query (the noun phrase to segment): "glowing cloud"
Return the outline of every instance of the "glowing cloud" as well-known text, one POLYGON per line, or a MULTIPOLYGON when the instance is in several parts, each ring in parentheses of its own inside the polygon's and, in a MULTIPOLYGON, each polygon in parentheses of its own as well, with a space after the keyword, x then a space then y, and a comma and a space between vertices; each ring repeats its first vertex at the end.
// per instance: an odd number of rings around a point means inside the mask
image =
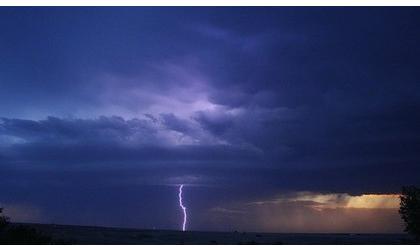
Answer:
POLYGON ((251 204, 283 203, 286 202, 313 202, 308 206, 319 209, 328 208, 354 208, 377 209, 398 209, 400 200, 399 198, 399 194, 370 194, 352 195, 344 193, 336 193, 324 194, 308 192, 298 192, 293 196, 285 197, 281 197, 273 200, 252 202, 251 204))
POLYGON ((350 197, 347 204, 346 203, 346 207, 351 208, 390 208, 390 209, 399 207, 400 199, 398 194, 362 194, 364 195, 350 197))

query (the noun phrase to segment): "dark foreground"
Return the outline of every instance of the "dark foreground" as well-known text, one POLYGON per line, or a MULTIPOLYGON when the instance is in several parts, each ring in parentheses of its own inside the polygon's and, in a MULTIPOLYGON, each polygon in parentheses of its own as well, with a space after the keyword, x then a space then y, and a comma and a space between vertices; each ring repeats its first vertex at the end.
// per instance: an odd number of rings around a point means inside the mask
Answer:
POLYGON ((407 234, 308 234, 286 233, 253 233, 231 232, 186 232, 166 230, 146 230, 82 226, 57 225, 43 224, 15 224, 33 228, 42 234, 48 236, 57 244, 406 244, 411 242, 407 234))

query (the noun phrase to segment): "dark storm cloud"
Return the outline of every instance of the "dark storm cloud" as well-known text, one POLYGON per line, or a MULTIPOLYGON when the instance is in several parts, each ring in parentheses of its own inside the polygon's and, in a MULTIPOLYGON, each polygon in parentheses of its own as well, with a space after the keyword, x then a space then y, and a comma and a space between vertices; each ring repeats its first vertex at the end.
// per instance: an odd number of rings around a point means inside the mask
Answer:
MULTIPOLYGON (((168 168, 168 164, 185 175, 189 172, 199 176, 218 179, 220 186, 245 183, 259 184, 260 188, 267 188, 267 194, 274 193, 278 190, 299 189, 330 191, 363 192, 397 191, 403 183, 415 183, 418 170, 417 164, 418 138, 397 134, 400 130, 391 125, 375 129, 375 134, 369 131, 378 121, 374 117, 357 125, 335 125, 331 118, 328 128, 315 127, 315 123, 309 124, 300 116, 293 115, 286 109, 268 113, 264 110, 255 110, 251 112, 227 113, 223 110, 196 114, 197 124, 167 114, 156 117, 145 116, 145 118, 126 120, 120 117, 101 117, 97 119, 63 119, 51 117, 45 120, 36 121, 16 119, 3 119, 0 128, 3 144, 2 163, 6 166, 33 166, 59 169, 84 167, 106 171, 107 168, 152 168, 159 172, 168 168), (223 138, 227 144, 204 140, 200 140, 204 133, 205 137, 223 138), (400 171, 398 175, 392 174, 397 166, 400 171), (192 139, 187 141, 183 140, 186 136, 192 139), (383 138, 390 135, 390 139, 383 138)), ((382 120, 387 115, 380 115, 378 119, 382 120)), ((408 123, 403 119, 399 119, 401 124, 408 123)))
MULTIPOLYGON (((28 120, 3 118, 0 124, 0 135, 4 139, 3 148, 10 152, 6 157, 21 161, 38 162, 48 165, 52 162, 61 164, 98 162, 97 164, 109 162, 116 164, 155 162, 162 162, 193 161, 199 164, 209 162, 243 162, 259 158, 259 154, 243 147, 232 145, 209 145, 203 144, 199 145, 189 144, 180 144, 176 137, 181 137, 185 135, 177 133, 173 135, 172 132, 178 132, 184 125, 172 115, 162 115, 165 127, 161 127, 157 120, 145 119, 137 119, 125 120, 120 117, 101 117, 97 119, 62 119, 54 117, 49 117, 45 120, 36 121, 28 120)), ((194 138, 197 142, 201 138, 194 138)), ((187 134, 184 136, 191 136, 195 135, 187 134)))
POLYGON ((120 117, 103 117, 89 120, 83 119, 61 119, 54 117, 49 117, 45 120, 36 121, 30 120, 2 118, 0 130, 3 135, 18 137, 29 143, 42 143, 40 144, 50 143, 55 144, 60 143, 64 144, 73 142, 78 143, 93 141, 98 142, 103 141, 107 143, 112 143, 119 140, 123 141, 133 136, 139 135, 144 140, 137 143, 151 143, 151 140, 147 141, 147 136, 153 136, 154 129, 151 121, 135 119, 126 121, 120 117))
POLYGON ((189 134, 194 132, 193 131, 194 129, 190 126, 188 121, 180 119, 173 114, 161 114, 160 116, 163 120, 164 125, 169 129, 183 133, 189 134))

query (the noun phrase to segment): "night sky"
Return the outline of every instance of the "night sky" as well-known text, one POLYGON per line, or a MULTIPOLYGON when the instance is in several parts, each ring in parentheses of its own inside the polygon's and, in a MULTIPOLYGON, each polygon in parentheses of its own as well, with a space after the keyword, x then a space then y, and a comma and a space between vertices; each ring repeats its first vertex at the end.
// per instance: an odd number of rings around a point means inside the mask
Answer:
POLYGON ((398 214, 398 195, 401 185, 420 184, 420 8, 263 8, 183 8, 116 8, 15 8, 1 7, 0 12, 0 204, 13 221, 165 229, 180 229, 182 216, 177 197, 178 185, 184 184, 184 201, 189 215, 188 230, 200 230, 290 232, 402 232, 402 223, 398 214))

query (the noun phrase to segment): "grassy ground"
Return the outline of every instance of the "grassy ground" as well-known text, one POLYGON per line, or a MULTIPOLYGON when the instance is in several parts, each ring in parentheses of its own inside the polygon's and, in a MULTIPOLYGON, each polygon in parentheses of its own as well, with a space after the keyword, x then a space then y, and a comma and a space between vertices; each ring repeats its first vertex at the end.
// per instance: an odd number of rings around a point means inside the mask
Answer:
POLYGON ((410 243, 410 238, 405 234, 297 234, 293 233, 289 234, 279 233, 253 233, 231 232, 186 232, 166 230, 144 230, 117 228, 60 225, 38 224, 15 224, 16 226, 21 225, 35 229, 38 232, 51 238, 53 244, 403 244, 410 243))

